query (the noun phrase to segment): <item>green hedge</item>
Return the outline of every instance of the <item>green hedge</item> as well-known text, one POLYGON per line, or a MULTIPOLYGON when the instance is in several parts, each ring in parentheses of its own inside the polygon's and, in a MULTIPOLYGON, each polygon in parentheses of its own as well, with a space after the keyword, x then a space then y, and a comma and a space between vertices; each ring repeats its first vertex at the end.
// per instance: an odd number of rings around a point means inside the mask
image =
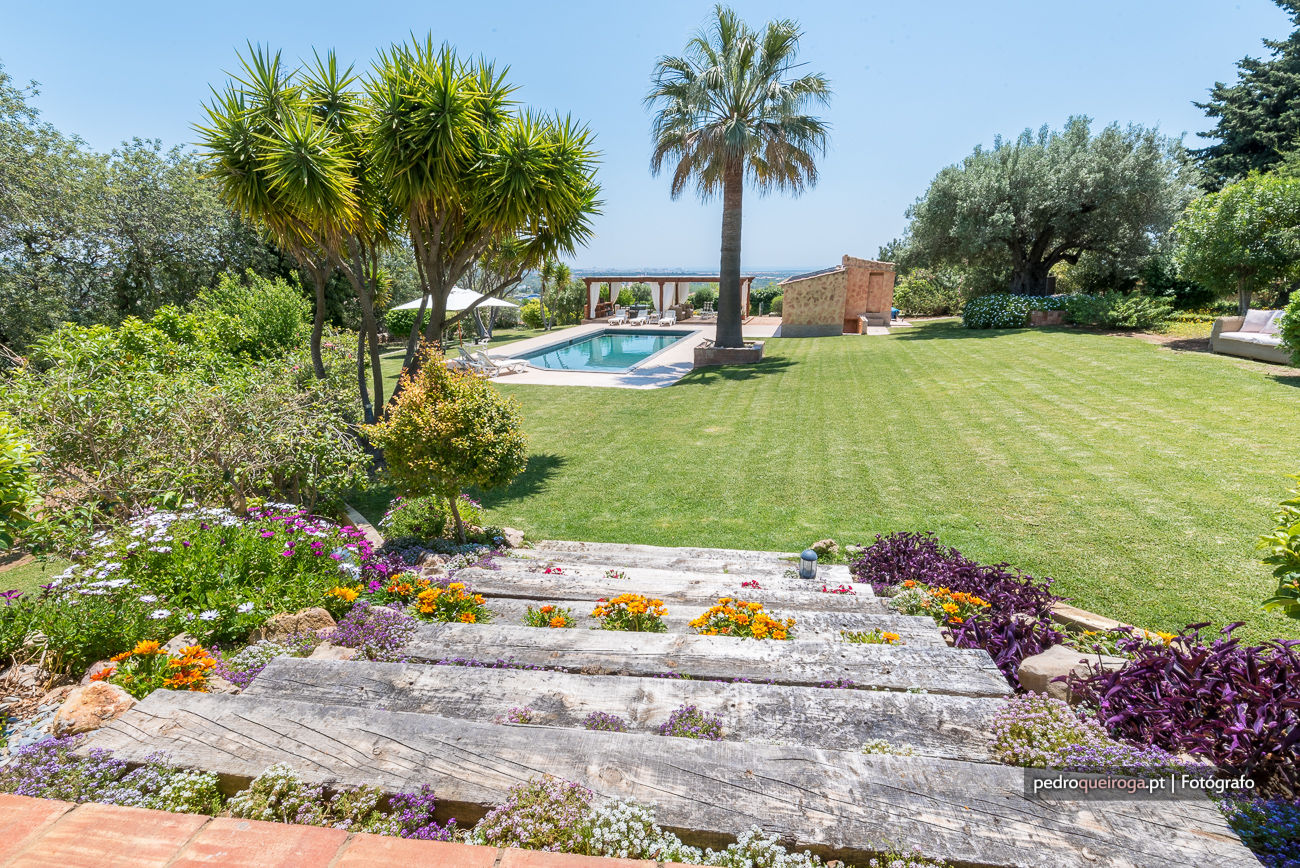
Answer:
POLYGON ((1006 293, 998 293, 978 297, 967 302, 963 310, 963 323, 967 328, 976 329, 999 328, 1017 328, 1026 326, 1029 314, 1037 310, 1065 310, 1065 296, 1030 296, 1006 293))

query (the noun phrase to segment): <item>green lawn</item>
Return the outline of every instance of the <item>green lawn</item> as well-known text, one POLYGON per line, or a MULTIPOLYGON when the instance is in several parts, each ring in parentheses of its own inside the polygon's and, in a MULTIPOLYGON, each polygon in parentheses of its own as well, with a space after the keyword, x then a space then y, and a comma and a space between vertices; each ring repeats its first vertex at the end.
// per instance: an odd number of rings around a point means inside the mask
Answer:
POLYGON ((539 537, 794 550, 822 537, 860 543, 894 530, 928 530, 982 562, 1008 561, 1032 573, 1057 577, 1057 590, 1086 608, 1155 629, 1173 629, 1191 621, 1247 621, 1247 637, 1300 636, 1300 626, 1257 608, 1274 586, 1265 568, 1255 561, 1253 543, 1289 486, 1283 474, 1299 470, 1300 371, 1196 353, 1179 353, 1138 340, 1066 330, 966 331, 950 321, 922 324, 887 337, 772 340, 764 364, 693 373, 672 388, 648 391, 501 385, 522 403, 532 456, 527 473, 506 490, 482 497, 498 521, 539 537))
POLYGON ((6 590, 15 588, 26 593, 38 592, 39 585, 48 583, 69 565, 67 561, 52 558, 43 563, 38 560, 19 566, 0 571, 0 589, 6 590))

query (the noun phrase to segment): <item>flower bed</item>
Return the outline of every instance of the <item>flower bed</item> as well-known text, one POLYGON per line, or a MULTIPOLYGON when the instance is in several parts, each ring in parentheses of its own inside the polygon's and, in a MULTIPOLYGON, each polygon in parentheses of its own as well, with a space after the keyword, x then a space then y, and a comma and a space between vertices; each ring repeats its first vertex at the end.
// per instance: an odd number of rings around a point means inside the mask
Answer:
POLYGON ((725 636, 740 638, 787 640, 793 637, 794 619, 775 619, 765 612, 762 604, 720 597, 718 603, 690 622, 690 626, 700 635, 725 636))
POLYGON ((668 629, 661 619, 668 614, 661 600, 648 598, 638 594, 623 594, 609 600, 600 600, 598 606, 592 611, 592 617, 601 619, 601 629, 621 631, 663 633, 668 629))

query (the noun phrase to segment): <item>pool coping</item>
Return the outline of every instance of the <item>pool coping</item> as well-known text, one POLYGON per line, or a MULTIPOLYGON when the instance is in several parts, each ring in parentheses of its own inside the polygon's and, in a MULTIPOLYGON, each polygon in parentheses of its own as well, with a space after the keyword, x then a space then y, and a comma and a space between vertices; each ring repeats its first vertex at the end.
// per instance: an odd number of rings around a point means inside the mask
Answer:
POLYGON ((564 346, 571 346, 607 334, 620 334, 677 336, 676 340, 662 347, 629 367, 616 370, 578 370, 558 368, 547 368, 530 364, 531 369, 569 373, 626 374, 644 367, 652 361, 673 349, 682 341, 692 338, 696 330, 683 326, 665 327, 655 330, 645 326, 622 327, 605 325, 599 329, 587 331, 560 341, 533 349, 527 349, 521 354, 513 356, 528 361, 527 356, 542 354, 564 346))

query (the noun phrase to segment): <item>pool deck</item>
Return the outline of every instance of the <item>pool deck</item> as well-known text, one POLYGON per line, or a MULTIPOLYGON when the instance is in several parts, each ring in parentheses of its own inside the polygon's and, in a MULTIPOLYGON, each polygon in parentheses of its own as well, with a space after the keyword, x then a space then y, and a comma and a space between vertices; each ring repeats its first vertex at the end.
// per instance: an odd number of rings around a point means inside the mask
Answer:
MULTIPOLYGON (((494 381, 503 384, 581 386, 638 389, 662 388, 674 384, 693 368, 694 349, 704 340, 713 336, 716 327, 714 323, 688 321, 669 328, 664 326, 665 331, 692 331, 691 335, 672 345, 646 362, 626 372, 610 373, 540 369, 531 367, 525 372, 500 376, 494 381)), ((593 322, 513 343, 488 353, 494 359, 517 358, 538 349, 605 331, 654 331, 658 326, 609 326, 602 322, 593 322)), ((743 327, 743 336, 747 339, 771 338, 779 321, 757 318, 743 327)))

